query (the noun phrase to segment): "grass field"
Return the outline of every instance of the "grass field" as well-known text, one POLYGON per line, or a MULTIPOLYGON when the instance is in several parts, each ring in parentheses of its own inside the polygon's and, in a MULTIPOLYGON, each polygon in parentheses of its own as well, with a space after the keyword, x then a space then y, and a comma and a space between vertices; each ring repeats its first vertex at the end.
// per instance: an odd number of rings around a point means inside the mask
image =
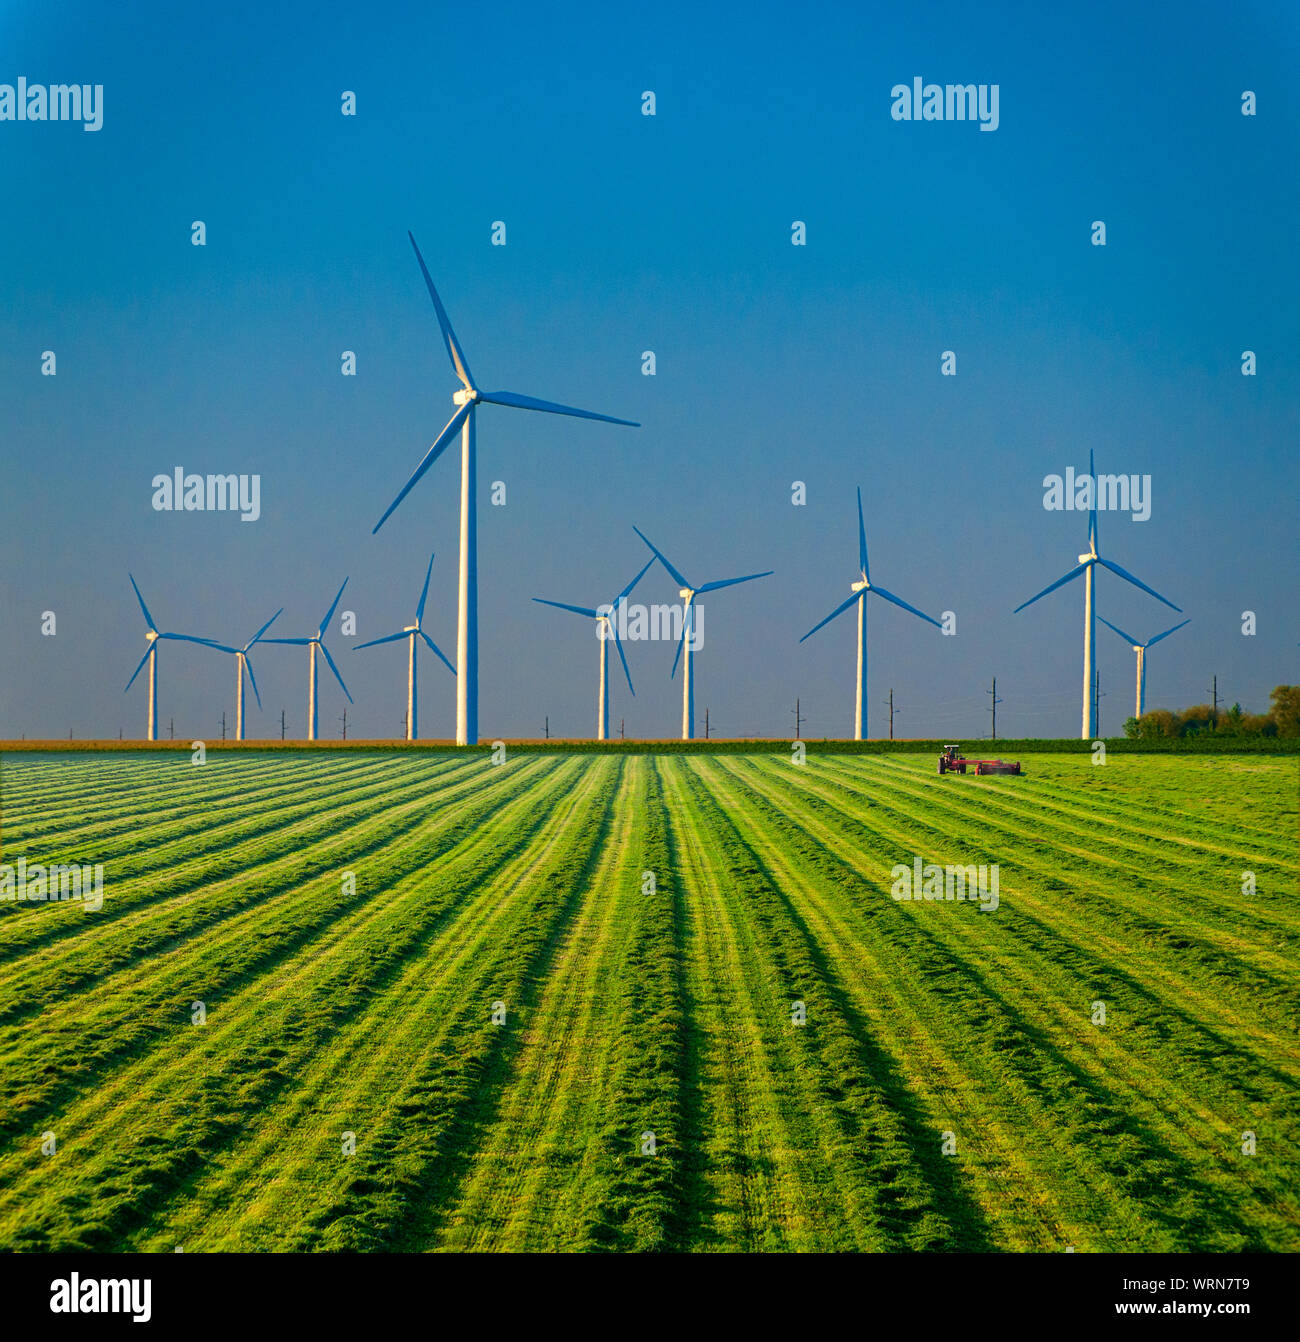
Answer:
POLYGON ((1300 1250, 1300 905, 1297 900, 1297 760, 1290 758, 1034 756, 1023 779, 937 778, 930 756, 816 756, 798 768, 788 755, 485 756, 228 753, 195 768, 184 755, 5 756, 0 861, 104 863, 104 905, 0 903, 0 1246, 25 1249, 227 1250, 430 1249, 1300 1250), (924 862, 999 865, 1000 906, 892 899, 890 868, 924 862))

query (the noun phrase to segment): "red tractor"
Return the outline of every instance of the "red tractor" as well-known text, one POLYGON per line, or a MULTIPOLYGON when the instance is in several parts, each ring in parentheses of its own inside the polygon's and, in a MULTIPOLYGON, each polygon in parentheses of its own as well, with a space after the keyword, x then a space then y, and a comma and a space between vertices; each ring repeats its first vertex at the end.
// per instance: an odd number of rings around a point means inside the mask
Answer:
POLYGON ((938 759, 938 772, 941 776, 949 772, 956 772, 964 775, 969 765, 977 775, 1007 775, 1020 776, 1022 772, 1020 762, 1007 762, 1000 759, 990 760, 969 759, 961 757, 959 745, 945 745, 938 759))

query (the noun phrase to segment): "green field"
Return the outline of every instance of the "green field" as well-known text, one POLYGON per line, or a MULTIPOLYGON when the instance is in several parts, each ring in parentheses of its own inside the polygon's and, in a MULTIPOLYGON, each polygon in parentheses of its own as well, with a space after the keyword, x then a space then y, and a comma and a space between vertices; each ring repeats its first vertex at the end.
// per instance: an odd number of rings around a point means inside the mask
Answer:
POLYGON ((1297 1250, 1300 1246, 1300 930, 1296 758, 1038 755, 1022 779, 937 778, 929 755, 823 756, 798 767, 788 753, 593 756, 322 753, 215 753, 198 768, 185 755, 6 755, 0 785, 1 861, 104 863, 104 907, 93 913, 73 903, 0 903, 0 1245, 9 1248, 167 1251, 385 1249, 1297 1250), (936 862, 1000 866, 1000 906, 892 899, 891 867, 936 862))

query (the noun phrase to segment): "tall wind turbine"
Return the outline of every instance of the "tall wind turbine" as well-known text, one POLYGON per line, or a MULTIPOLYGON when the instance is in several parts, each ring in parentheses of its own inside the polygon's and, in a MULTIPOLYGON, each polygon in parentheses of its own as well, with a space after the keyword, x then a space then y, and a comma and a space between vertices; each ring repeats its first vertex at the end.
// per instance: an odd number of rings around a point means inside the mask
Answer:
POLYGON ((682 739, 689 740, 694 738, 693 638, 695 599, 702 594, 771 575, 773 571, 769 571, 693 586, 638 529, 633 528, 663 565, 666 570, 679 585, 679 595, 685 602, 682 635, 674 659, 671 676, 674 677, 684 646, 686 650, 683 689, 682 739))
POLYGON ((423 638, 427 645, 455 675, 455 668, 423 629, 422 624, 434 557, 432 553, 418 605, 415 622, 396 633, 358 645, 354 651, 369 647, 405 639, 409 641, 408 662, 408 705, 406 739, 411 741, 418 740, 417 638, 423 638))
POLYGON ((157 740, 157 645, 160 640, 185 641, 211 647, 210 641, 188 635, 159 631, 133 577, 128 574, 147 625, 148 648, 123 691, 127 692, 147 663, 149 667, 148 682, 148 700, 147 741, 157 740))
POLYGON ((857 670, 854 724, 854 740, 862 740, 866 724, 867 652, 866 596, 872 593, 942 629, 940 622, 925 614, 888 591, 871 582, 860 488, 856 491, 859 526, 859 578, 851 584, 853 594, 802 637, 801 643, 856 603, 858 610, 857 635, 857 670))
POLYGON ((208 639, 196 639, 195 641, 219 651, 233 655, 236 661, 235 740, 244 740, 244 674, 246 670, 260 710, 260 696, 248 655, 251 648, 261 640, 262 636, 282 612, 282 608, 274 614, 242 648, 227 646, 208 639))
POLYGON ((457 684, 457 745, 478 743, 478 619, 477 554, 476 411, 480 401, 513 408, 541 411, 635 427, 637 423, 505 391, 482 392, 475 384, 461 348, 413 236, 407 232, 428 289, 454 373, 463 386, 452 395, 456 411, 371 533, 375 534, 459 432, 461 436, 460 539, 457 661, 460 667, 457 684))
POLYGON ((597 740, 609 740, 608 644, 612 639, 618 652, 631 693, 635 695, 626 658, 617 633, 618 608, 635 587, 641 578, 655 561, 653 555, 636 576, 608 605, 593 609, 533 597, 535 602, 566 610, 595 620, 599 647, 599 680, 597 730, 597 740))
POLYGON ((308 694, 307 707, 309 740, 316 740, 318 736, 318 675, 317 652, 322 653, 350 703, 354 702, 323 641, 324 636, 348 581, 346 577, 319 627, 317 635, 310 638, 280 638, 264 639, 264 643, 303 646, 308 646, 308 694))
POLYGON ((1085 603, 1081 739, 1094 740, 1097 730, 1097 708, 1093 670, 1095 631, 1094 583, 1096 566, 1101 565, 1181 614, 1181 609, 1117 564, 1099 555, 1096 498, 1096 476, 1091 449, 1088 474, 1093 486, 1089 526, 1089 552, 1078 556, 1079 564, 1061 578, 1018 607, 1014 613, 1018 613, 1044 596, 1081 576, 1085 576, 1085 603))
POLYGON ((1145 704, 1146 650, 1191 621, 1187 619, 1142 643, 1130 636, 1103 617, 1098 616, 1099 619, 1132 646, 1136 654, 1136 698, 1135 717, 1141 719, 1145 704))

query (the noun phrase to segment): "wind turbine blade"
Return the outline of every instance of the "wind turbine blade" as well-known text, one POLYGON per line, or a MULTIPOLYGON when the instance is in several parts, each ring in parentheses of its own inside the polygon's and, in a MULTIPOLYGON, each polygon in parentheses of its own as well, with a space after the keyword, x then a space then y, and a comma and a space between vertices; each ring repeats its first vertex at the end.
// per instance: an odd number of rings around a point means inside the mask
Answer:
POLYGON ((611 617, 607 622, 608 628, 614 642, 627 679, 630 693, 635 697, 635 691, 633 686, 627 661, 621 643, 618 637, 615 620, 611 617))
POLYGON ((272 638, 260 640, 263 644, 294 645, 309 645, 314 642, 318 642, 320 639, 302 638, 272 638))
POLYGON ((1100 557, 1097 562, 1132 584, 1152 595, 1175 611, 1182 613, 1180 608, 1118 565, 1100 557))
POLYGON ((682 651, 686 643, 689 631, 689 623, 684 620, 683 625, 682 637, 678 642, 670 675, 670 679, 675 679, 675 675, 681 656, 682 651))
POLYGON ((454 371, 466 389, 472 389, 472 379, 465 359, 446 312, 412 233, 408 229, 408 234, 433 303, 444 340, 454 371))
POLYGON ((354 702, 338 669, 325 645, 321 642, 319 646, 331 670, 335 676, 348 699, 350 703, 354 702))
POLYGON ((640 427, 639 423, 518 394, 505 391, 498 391, 489 393, 479 393, 479 399, 486 402, 514 408, 533 410, 605 422, 632 427, 640 427))
POLYGON ((615 598, 611 604, 614 608, 629 595, 644 575, 654 563, 653 555, 632 580, 615 598))
POLYGON ((1169 629, 1168 629, 1151 639, 1147 645, 1148 647, 1160 641, 1190 622, 1190 619, 1183 621, 1169 629))
POLYGON ((599 618, 599 612, 593 609, 585 608, 540 598, 532 598, 534 602, 566 610, 590 618, 599 618))
POLYGON ((861 592, 854 592, 851 596, 839 605, 835 610, 816 625, 799 640, 800 644, 821 628, 850 608, 861 597, 861 592))
POLYGON ((1101 622, 1111 629, 1133 647, 1144 646, 1141 641, 1134 638, 1105 618, 1098 614, 1097 617, 1101 622))
MULTIPOLYGON (((348 579, 346 576, 332 604, 321 623, 319 627, 317 638, 318 640, 323 638, 328 627, 330 621, 338 605, 344 590, 347 584, 348 579)), ((269 641, 279 641, 277 640, 266 640, 269 641)))
POLYGON ((417 625, 421 622, 423 618, 431 574, 432 565, 434 561, 434 555, 431 554, 421 595, 417 607, 417 625))
POLYGON ((268 628, 270 627, 282 612, 283 608, 281 608, 269 619, 245 646, 244 650, 245 652, 259 641, 268 628))
POLYGON ((124 694, 129 690, 141 671, 144 667, 154 649, 155 645, 152 643, 145 653, 132 676, 125 687, 124 694))
POLYGON ((1096 554, 1098 539, 1097 510, 1097 483, 1094 462, 1094 453, 1090 448, 1089 463, 1089 474, 1092 484, 1092 506, 1090 510, 1089 531, 1089 542, 1092 553, 1096 554))
POLYGON ((907 603, 885 589, 877 586, 873 586, 867 590, 934 625, 942 629, 942 624, 928 615, 907 603))
POLYGON ((775 571, 765 571, 765 572, 748 575, 732 579, 717 581, 706 584, 697 589, 701 594, 771 575, 775 571))
POLYGON ((366 642, 360 645, 354 646, 353 651, 357 651, 369 647, 394 642, 409 637, 409 631, 404 630, 394 634, 366 642))
POLYGON ((1058 580, 1018 607, 1013 613, 1017 613, 1053 591, 1072 581, 1086 572, 1089 564, 1080 564, 1058 580))
POLYGON ((147 623, 149 629, 156 633, 157 631, 155 623, 145 603, 132 575, 128 574, 130 580, 147 623))
POLYGON ((869 580, 869 567, 867 546, 861 499, 860 485, 857 489, 857 498, 859 530, 860 566, 863 577, 869 580))
POLYGON ((451 441, 473 408, 473 401, 459 407, 398 495, 372 530, 372 534, 377 533, 384 523, 451 441))
POLYGON ((260 695, 252 668, 251 661, 245 652, 243 660, 243 668, 247 670, 248 676, 253 689, 259 710, 261 709, 260 695))
POLYGON ((442 661, 453 674, 456 674, 455 668, 429 636, 422 629, 418 632, 432 652, 442 661))
POLYGON ((679 571, 671 565, 664 555, 657 549, 639 529, 634 526, 636 532, 658 558, 665 568, 681 588, 691 589, 691 585, 679 571))
POLYGON ((237 654, 240 650, 217 642, 213 640, 180 634, 165 632, 158 635, 160 639, 179 641, 185 641, 212 648, 230 654, 237 654))

